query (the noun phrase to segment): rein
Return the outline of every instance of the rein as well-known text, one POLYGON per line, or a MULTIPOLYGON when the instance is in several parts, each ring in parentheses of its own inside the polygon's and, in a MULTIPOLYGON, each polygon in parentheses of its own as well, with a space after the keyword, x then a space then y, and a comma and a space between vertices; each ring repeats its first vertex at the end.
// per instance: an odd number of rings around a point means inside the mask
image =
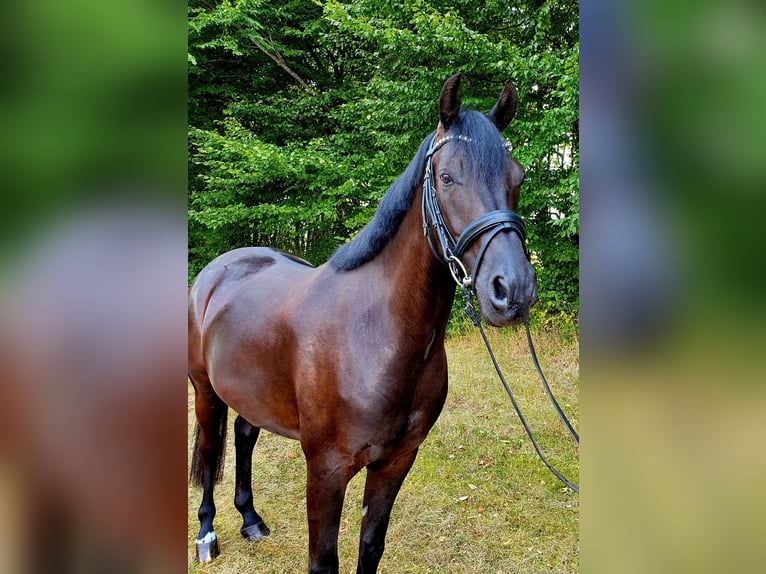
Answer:
MULTIPOLYGON (((474 294, 468 288, 461 288, 466 301, 465 313, 478 328, 498 376, 505 389, 520 420, 536 452, 541 460, 558 479, 575 492, 579 493, 579 486, 569 480, 548 462, 537 442, 531 429, 522 413, 510 387, 502 373, 480 321, 479 317, 472 300, 474 294)), ((555 398, 540 367, 532 341, 528 321, 525 321, 527 339, 534 364, 548 396, 561 420, 562 420, 572 436, 575 442, 579 447, 579 436, 574 430, 555 398)))
MULTIPOLYGON (((424 234, 434 255, 448 267, 454 280, 463 293, 466 302, 465 313, 478 328, 498 376, 538 456, 553 474, 569 488, 579 494, 579 486, 570 481, 551 465, 544 456, 499 366, 486 335, 473 302, 475 288, 474 281, 485 252, 489 244, 498 233, 507 230, 518 234, 528 260, 529 254, 526 248, 526 228, 523 219, 512 210, 493 210, 479 217, 467 225, 456 241, 447 226, 438 203, 433 170, 433 155, 446 143, 453 140, 470 143, 471 139, 465 136, 459 135, 434 139, 427 153, 423 189, 422 211, 424 234), (469 275, 461 259, 473 241, 486 234, 469 275), (429 229, 435 230, 441 252, 437 249, 429 229)), ((557 413, 578 446, 579 437, 554 397, 540 366, 532 341, 528 321, 525 321, 527 339, 534 364, 545 390, 557 413)))

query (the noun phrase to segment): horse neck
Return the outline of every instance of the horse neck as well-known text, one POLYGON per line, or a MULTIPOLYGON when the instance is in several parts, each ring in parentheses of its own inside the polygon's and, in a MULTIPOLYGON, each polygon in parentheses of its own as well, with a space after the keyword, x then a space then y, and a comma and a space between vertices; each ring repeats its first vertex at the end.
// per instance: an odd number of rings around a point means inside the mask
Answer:
POLYGON ((412 206, 406 215, 399 229, 380 256, 382 281, 391 286, 390 307, 395 314, 414 328, 442 331, 448 319, 455 293, 455 285, 448 270, 434 255, 423 232, 422 214, 419 208, 422 198, 422 186, 419 186, 414 195, 412 206))

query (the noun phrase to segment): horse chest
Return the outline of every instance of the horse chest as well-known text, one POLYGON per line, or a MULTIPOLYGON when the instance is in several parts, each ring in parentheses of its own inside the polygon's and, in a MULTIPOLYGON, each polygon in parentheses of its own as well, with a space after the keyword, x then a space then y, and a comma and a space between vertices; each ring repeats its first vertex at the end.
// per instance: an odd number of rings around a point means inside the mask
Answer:
POLYGON ((348 406, 352 419, 359 421, 359 434, 369 433, 367 440, 382 447, 388 443, 400 443, 404 441, 410 447, 418 446, 423 440, 438 417, 445 401, 447 389, 446 362, 436 361, 419 369, 416 375, 403 369, 373 380, 367 380, 362 393, 357 386, 356 396, 350 398, 348 406))

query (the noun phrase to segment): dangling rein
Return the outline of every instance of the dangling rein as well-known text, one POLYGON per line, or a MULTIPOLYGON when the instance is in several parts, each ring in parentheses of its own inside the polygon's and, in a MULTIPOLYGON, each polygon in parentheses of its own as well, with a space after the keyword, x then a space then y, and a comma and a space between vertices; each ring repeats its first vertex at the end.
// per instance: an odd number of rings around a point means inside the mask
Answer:
MULTIPOLYGON (((572 490, 579 493, 579 486, 569 480, 548 462, 541 450, 516 400, 510 387, 502 373, 483 328, 477 312, 473 303, 473 293, 465 287, 461 287, 466 303, 465 312, 474 325, 478 328, 495 369, 532 444, 540 459, 556 477, 572 490)), ((579 446, 579 436, 570 423, 553 394, 541 369, 533 344, 530 332, 528 319, 525 324, 528 343, 535 367, 547 394, 559 417, 564 423, 577 445, 579 446)))

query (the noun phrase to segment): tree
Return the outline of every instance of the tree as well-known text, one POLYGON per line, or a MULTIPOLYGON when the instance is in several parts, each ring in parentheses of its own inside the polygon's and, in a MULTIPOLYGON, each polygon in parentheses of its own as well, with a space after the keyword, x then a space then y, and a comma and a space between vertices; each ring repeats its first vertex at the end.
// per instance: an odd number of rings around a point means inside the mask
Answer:
POLYGON ((578 82, 577 3, 572 1, 464 1, 458 2, 357 0, 352 2, 293 0, 279 6, 260 0, 226 0, 222 2, 192 2, 189 11, 189 73, 190 273, 195 273, 216 254, 240 245, 265 244, 288 249, 318 264, 367 222, 388 185, 404 168, 421 141, 437 124, 436 102, 442 82, 456 71, 463 74, 465 102, 471 108, 486 111, 492 106, 505 79, 512 79, 519 89, 520 103, 516 118, 505 134, 528 173, 519 210, 528 221, 529 243, 538 272, 540 298, 548 311, 578 311, 578 82))

